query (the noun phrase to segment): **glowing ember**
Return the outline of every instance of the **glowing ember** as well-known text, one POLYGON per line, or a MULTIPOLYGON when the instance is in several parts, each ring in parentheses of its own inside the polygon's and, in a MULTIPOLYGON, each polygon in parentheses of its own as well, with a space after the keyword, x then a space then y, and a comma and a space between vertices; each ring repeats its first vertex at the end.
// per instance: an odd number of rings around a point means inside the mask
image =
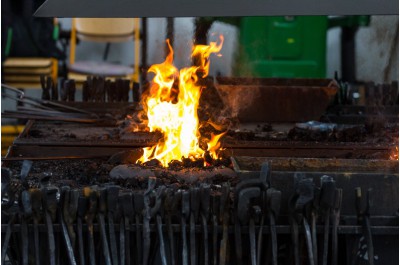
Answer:
MULTIPOLYGON (((164 137, 158 142, 156 146, 144 148, 144 155, 137 161, 145 162, 155 158, 161 162, 166 168, 171 160, 182 160, 183 157, 188 158, 198 158, 203 156, 205 152, 199 146, 199 122, 197 112, 201 91, 201 87, 197 82, 199 77, 203 78, 208 75, 209 67, 209 56, 213 53, 217 53, 221 50, 223 42, 223 37, 221 34, 219 46, 216 42, 211 42, 210 45, 198 45, 194 47, 192 54, 192 58, 196 65, 191 67, 181 69, 180 72, 173 64, 173 50, 168 40, 167 41, 170 52, 166 59, 163 63, 152 65, 148 71, 155 74, 149 91, 149 95, 143 100, 144 107, 148 117, 148 126, 151 132, 156 131, 161 131, 164 137)), ((208 150, 213 158, 217 158, 216 152, 220 146, 218 141, 223 134, 213 135, 208 144, 208 150)))
POLYGON ((399 158, 399 151, 398 146, 396 146, 394 151, 392 153, 389 158, 391 160, 397 160, 398 162, 399 158))

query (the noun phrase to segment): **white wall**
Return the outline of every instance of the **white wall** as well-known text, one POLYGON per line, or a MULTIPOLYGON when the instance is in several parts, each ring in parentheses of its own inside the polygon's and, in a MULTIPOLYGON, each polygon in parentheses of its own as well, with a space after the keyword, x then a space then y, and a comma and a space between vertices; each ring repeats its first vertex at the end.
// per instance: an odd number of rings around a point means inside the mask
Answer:
POLYGON ((372 81, 380 83, 385 82, 389 82, 393 80, 399 80, 399 39, 398 41, 399 20, 399 16, 372 16, 370 27, 360 29, 357 34, 356 45, 356 63, 357 67, 356 71, 356 75, 359 80, 368 81, 372 81))

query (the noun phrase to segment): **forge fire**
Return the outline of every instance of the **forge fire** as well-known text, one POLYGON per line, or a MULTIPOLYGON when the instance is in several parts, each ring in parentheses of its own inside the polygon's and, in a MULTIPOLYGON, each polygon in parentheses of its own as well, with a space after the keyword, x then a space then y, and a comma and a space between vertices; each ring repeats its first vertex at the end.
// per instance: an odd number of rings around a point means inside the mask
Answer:
MULTIPOLYGON (((220 34, 219 43, 211 41, 210 45, 198 45, 194 46, 191 58, 196 65, 178 70, 173 64, 174 52, 168 40, 169 53, 164 63, 152 65, 148 71, 155 74, 150 87, 148 94, 144 96, 142 103, 147 115, 150 132, 159 131, 163 132, 163 137, 155 146, 144 148, 144 155, 137 161, 144 162, 154 159, 159 160, 163 166, 168 167, 168 163, 174 160, 182 160, 182 158, 197 158, 201 157, 205 154, 205 150, 201 149, 199 145, 199 120, 197 112, 201 93, 203 88, 198 80, 208 76, 211 55, 220 51, 222 47, 224 38, 220 34)), ((218 159, 217 152, 220 146, 218 140, 225 133, 223 132, 217 135, 212 135, 207 144, 207 150, 213 159, 218 159)))

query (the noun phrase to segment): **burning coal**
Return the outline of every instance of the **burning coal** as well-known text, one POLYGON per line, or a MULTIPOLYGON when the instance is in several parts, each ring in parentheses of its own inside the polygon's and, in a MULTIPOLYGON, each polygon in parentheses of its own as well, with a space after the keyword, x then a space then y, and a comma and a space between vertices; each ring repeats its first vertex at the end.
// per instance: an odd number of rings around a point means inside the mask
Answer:
MULTIPOLYGON (((148 121, 148 125, 150 132, 159 131, 163 133, 163 138, 154 146, 143 149, 144 155, 137 161, 142 163, 152 159, 156 159, 160 161, 164 167, 168 167, 169 162, 175 160, 181 161, 184 158, 191 158, 195 159, 204 156, 205 150, 201 149, 199 145, 199 120, 197 112, 202 88, 198 81, 203 78, 207 77, 209 71, 210 57, 211 53, 217 53, 221 50, 223 42, 223 36, 221 35, 219 44, 212 42, 208 45, 198 45, 193 48, 192 55, 192 60, 195 66, 185 68, 178 70, 173 64, 173 59, 174 53, 168 39, 167 43, 170 51, 164 63, 152 65, 148 71, 155 74, 150 87, 148 94, 143 98, 142 102, 144 109, 147 113, 148 121)), ((207 145, 207 150, 210 154, 212 158, 216 159, 218 150, 220 146, 219 141, 222 134, 212 135, 207 145)))

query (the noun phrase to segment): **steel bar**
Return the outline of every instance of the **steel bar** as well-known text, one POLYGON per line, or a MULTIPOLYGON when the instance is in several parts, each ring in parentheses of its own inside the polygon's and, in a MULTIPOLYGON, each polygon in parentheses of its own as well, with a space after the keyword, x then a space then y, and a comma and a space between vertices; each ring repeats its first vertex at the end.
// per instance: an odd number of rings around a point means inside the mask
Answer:
MULTIPOLYGON (((4 264, 8 247, 12 232, 13 228, 13 224, 17 215, 13 214, 10 216, 10 218, 7 225, 4 225, 6 229, 6 234, 4 238, 4 242, 2 247, 1 256, 1 264, 4 264)), ((3 229, 3 224, 2 226, 2 231, 3 229)))

